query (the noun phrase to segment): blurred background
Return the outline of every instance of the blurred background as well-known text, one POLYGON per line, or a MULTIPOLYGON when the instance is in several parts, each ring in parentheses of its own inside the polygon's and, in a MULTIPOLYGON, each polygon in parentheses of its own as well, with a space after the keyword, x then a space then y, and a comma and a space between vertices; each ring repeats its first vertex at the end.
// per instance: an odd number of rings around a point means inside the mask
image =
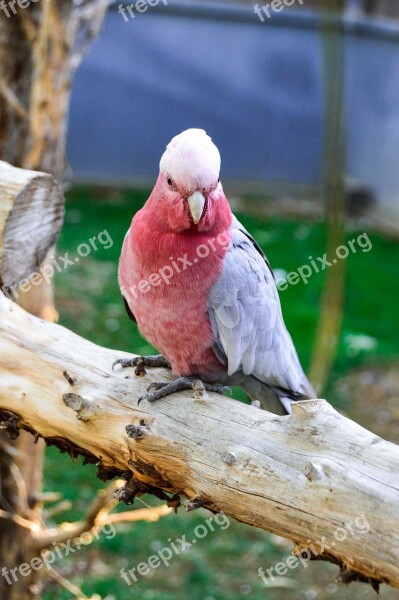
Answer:
MULTIPOLYGON (((160 157, 167 142, 178 132, 190 127, 202 127, 208 131, 220 149, 223 160, 223 182, 231 192, 275 192, 319 198, 323 181, 323 134, 325 130, 325 77, 332 76, 324 71, 323 40, 320 34, 320 1, 304 0, 302 6, 295 0, 291 8, 282 4, 282 10, 260 20, 251 2, 220 3, 171 0, 166 7, 161 0, 143 14, 134 12, 134 18, 118 13, 118 2, 109 11, 103 31, 77 72, 72 97, 68 141, 68 156, 74 180, 150 186, 156 176, 160 157)), ((352 210, 367 210, 374 201, 377 213, 399 219, 399 171, 396 167, 399 150, 399 32, 394 20, 385 18, 399 16, 399 6, 394 0, 374 3, 349 0, 341 3, 345 17, 342 40, 345 68, 342 72, 346 123, 346 175, 348 187, 359 186, 365 194, 352 210)))
MULTIPOLYGON (((74 77, 66 142, 67 215, 56 253, 75 256, 78 246, 106 228, 114 245, 100 248, 55 278, 56 304, 62 324, 96 343, 140 354, 154 352, 139 335, 125 313, 117 283, 117 265, 122 242, 133 215, 144 203, 157 176, 160 157, 172 136, 189 127, 204 128, 219 148, 222 158, 221 180, 236 215, 264 249, 279 280, 285 281, 289 273, 327 253, 332 261, 337 248, 366 233, 372 245, 368 251, 351 252, 335 265, 279 292, 284 316, 301 359, 320 395, 365 427, 399 444, 398 302, 399 224, 399 9, 398 0, 299 0, 261 19, 254 8, 266 5, 266 1, 209 2, 168 0, 133 15, 119 9, 131 3, 111 4, 101 33, 92 44, 74 77)), ((108 600, 182 600, 188 597, 198 600, 281 600, 372 599, 376 594, 366 585, 354 582, 348 587, 334 581, 339 568, 319 562, 293 570, 266 586, 258 576, 259 567, 266 569, 290 555, 292 543, 234 521, 227 530, 215 532, 173 560, 168 568, 161 566, 129 587, 119 576, 120 568, 129 569, 205 520, 207 512, 185 513, 181 510, 154 523, 121 524, 114 539, 101 539, 56 567, 65 577, 77 583, 88 597, 97 594, 108 600)), ((82 515, 95 490, 102 488, 93 466, 70 465, 70 459, 52 447, 45 453, 44 490, 61 492, 71 506, 61 514, 48 517, 57 523, 82 515)), ((72 593, 47 582, 43 599, 70 598, 72 593)), ((383 600, 398 598, 398 592, 383 585, 380 596, 383 600)), ((152 498, 142 497, 145 504, 157 504, 152 498)))

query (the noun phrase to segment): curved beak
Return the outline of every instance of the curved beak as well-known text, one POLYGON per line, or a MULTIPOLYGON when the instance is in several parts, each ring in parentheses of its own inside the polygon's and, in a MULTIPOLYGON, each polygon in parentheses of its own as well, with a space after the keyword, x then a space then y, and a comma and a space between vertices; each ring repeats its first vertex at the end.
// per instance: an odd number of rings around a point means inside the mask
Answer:
POLYGON ((202 216, 205 204, 205 198, 201 192, 196 191, 187 199, 190 211, 194 224, 198 224, 202 216))

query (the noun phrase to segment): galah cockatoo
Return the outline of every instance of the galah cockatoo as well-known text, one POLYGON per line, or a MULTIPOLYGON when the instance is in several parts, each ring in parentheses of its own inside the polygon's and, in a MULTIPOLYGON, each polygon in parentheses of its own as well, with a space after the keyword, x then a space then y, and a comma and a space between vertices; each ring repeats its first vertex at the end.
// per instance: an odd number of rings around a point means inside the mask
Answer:
POLYGON ((144 207, 135 215, 124 241, 119 266, 119 283, 128 313, 137 324, 140 332, 163 355, 119 360, 115 362, 123 367, 132 366, 142 369, 146 366, 168 366, 177 377, 173 382, 152 384, 144 398, 152 402, 175 391, 195 387, 201 380, 205 389, 222 392, 226 386, 237 385, 242 387, 253 401, 259 401, 263 407, 278 414, 289 414, 291 401, 315 397, 314 392, 302 369, 291 338, 284 323, 273 273, 266 257, 254 239, 233 215, 220 182, 220 154, 210 137, 202 129, 188 129, 172 139, 160 160, 160 173, 154 188, 144 207))

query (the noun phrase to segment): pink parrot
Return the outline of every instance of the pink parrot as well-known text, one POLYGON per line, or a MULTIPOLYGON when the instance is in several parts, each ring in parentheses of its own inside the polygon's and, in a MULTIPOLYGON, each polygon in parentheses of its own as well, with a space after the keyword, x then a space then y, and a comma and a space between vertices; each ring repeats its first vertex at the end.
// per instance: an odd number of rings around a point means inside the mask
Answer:
POLYGON ((195 387, 197 380, 202 381, 205 389, 222 393, 229 385, 240 385, 253 401, 259 401, 263 408, 279 414, 289 414, 292 401, 316 396, 302 369, 290 336, 285 326, 272 270, 260 247, 233 215, 220 182, 220 153, 204 130, 188 129, 172 139, 160 160, 160 173, 154 188, 144 207, 135 215, 124 241, 119 266, 119 283, 128 313, 137 324, 141 335, 160 351, 162 355, 118 360, 115 364, 142 369, 146 366, 168 366, 177 377, 172 383, 153 383, 143 398, 153 401, 177 391, 195 387))

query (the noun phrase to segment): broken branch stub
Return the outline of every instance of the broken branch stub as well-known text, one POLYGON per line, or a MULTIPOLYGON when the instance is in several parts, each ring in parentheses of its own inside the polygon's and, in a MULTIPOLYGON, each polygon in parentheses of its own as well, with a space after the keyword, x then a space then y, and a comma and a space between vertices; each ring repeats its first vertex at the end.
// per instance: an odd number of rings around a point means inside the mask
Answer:
POLYGON ((61 187, 53 176, 45 173, 16 168, 0 160, 0 284, 10 288, 16 286, 36 272, 57 238, 62 225, 64 212, 64 197, 61 187))

